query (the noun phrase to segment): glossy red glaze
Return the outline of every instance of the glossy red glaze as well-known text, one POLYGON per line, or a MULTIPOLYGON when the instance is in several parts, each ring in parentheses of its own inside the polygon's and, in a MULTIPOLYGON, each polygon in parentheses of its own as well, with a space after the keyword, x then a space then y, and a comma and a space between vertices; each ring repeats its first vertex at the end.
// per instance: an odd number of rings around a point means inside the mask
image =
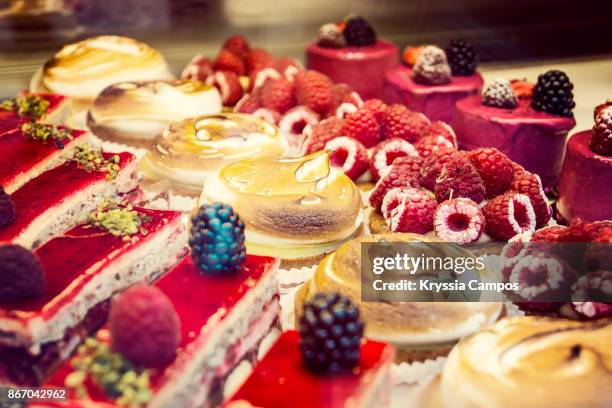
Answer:
MULTIPOLYGON (((63 164, 42 174, 27 183, 11 195, 16 209, 15 220, 10 224, 0 229, 0 242, 10 242, 26 229, 41 213, 61 203, 93 183, 105 180, 107 173, 94 171, 88 172, 79 167, 76 162, 71 161, 63 164)), ((120 159, 119 167, 123 168, 134 161, 135 157, 130 153, 119 153, 120 159)), ((104 153, 105 159, 115 154, 104 153)), ((10 136, 0 137, 0 146, 3 139, 10 136)))
POLYGON ((226 405, 230 405, 232 401, 246 400, 255 407, 276 408, 283 408, 289 406, 297 408, 338 407, 345 407, 347 399, 358 397, 368 386, 379 369, 389 365, 393 361, 394 353, 393 347, 387 344, 368 340, 362 345, 360 365, 351 373, 332 375, 315 375, 304 366, 299 348, 299 334, 295 331, 288 331, 283 334, 260 363, 255 368, 253 372, 244 384, 226 405))
MULTIPOLYGON (((16 113, 11 111, 0 110, 0 136, 7 132, 18 128, 23 123, 29 120, 29 117, 25 116, 20 116, 16 113)), ((33 95, 37 95, 45 99, 49 102, 49 106, 47 110, 47 114, 50 114, 59 108, 68 98, 62 95, 54 94, 47 94, 37 93, 33 95)), ((27 91, 21 94, 28 95, 27 91)), ((46 121, 43 117, 42 122, 46 121)))

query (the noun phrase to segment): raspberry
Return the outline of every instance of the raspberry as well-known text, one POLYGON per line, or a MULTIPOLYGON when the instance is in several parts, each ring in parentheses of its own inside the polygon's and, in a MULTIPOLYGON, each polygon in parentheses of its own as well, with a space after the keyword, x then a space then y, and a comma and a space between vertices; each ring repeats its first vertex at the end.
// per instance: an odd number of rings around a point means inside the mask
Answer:
POLYGON ((234 106, 242 97, 244 91, 238 76, 234 72, 226 71, 217 71, 207 79, 207 84, 215 86, 220 92, 222 101, 224 106, 234 106))
POLYGON ((307 107, 303 106, 296 106, 285 113, 278 125, 286 139, 289 148, 293 151, 293 149, 301 149, 306 139, 303 132, 307 125, 313 125, 319 122, 320 118, 319 115, 307 107))
POLYGON ((311 300, 305 303, 303 313, 299 322, 299 329, 301 338, 300 349, 305 365, 311 370, 318 373, 336 373, 353 369, 359 363, 361 342, 364 330, 364 322, 360 319, 359 308, 348 298, 336 293, 317 293, 311 300))
POLYGON ((516 235, 526 231, 535 231, 536 221, 536 216, 528 196, 513 192, 509 192, 491 199, 482 209, 486 219, 485 231, 494 239, 501 241, 507 241, 516 235))
POLYGON ((515 79, 510 81, 511 86, 516 96, 520 99, 531 99, 533 90, 535 84, 524 80, 515 79))
POLYGON ((14 203, 11 196, 5 193, 4 189, 0 185, 0 228, 12 223, 15 217, 15 208, 14 203))
POLYGON ((299 72, 303 71, 304 68, 299 61, 294 58, 290 57, 285 57, 274 60, 272 66, 288 80, 291 82, 294 82, 295 78, 299 72))
POLYGON ((35 299, 41 297, 45 291, 45 277, 42 265, 37 257, 30 251, 18 245, 6 244, 8 245, 0 245, 0 302, 10 302, 29 299, 35 299))
POLYGON ((342 103, 335 109, 335 113, 334 116, 341 119, 345 119, 349 114, 356 112, 359 108, 353 104, 351 103, 342 103))
POLYGON ((388 172, 380 178, 370 193, 369 200, 372 207, 377 210, 381 209, 383 199, 387 192, 393 188, 398 187, 419 187, 418 179, 419 173, 419 169, 423 163, 421 157, 405 156, 396 159, 388 172))
POLYGON ((116 298, 112 303, 109 316, 109 328, 111 336, 111 345, 113 350, 120 353, 135 365, 147 367, 163 367, 174 360, 177 348, 181 341, 180 320, 169 298, 156 286, 138 285, 128 289, 116 298))
POLYGON ((274 110, 269 109, 265 108, 259 108, 250 114, 253 116, 259 118, 265 121, 270 124, 277 125, 282 117, 280 113, 274 110))
POLYGON ((252 113, 261 107, 257 98, 252 94, 246 94, 238 101, 234 107, 234 112, 245 113, 252 113))
POLYGON ((453 147, 457 148, 457 138, 455 133, 451 126, 444 122, 440 121, 434 121, 427 126, 423 131, 421 135, 422 138, 433 136, 441 136, 448 140, 448 141, 452 143, 453 147))
POLYGON ((375 31, 372 27, 363 17, 357 16, 353 17, 350 17, 347 21, 343 32, 347 45, 352 46, 365 46, 374 45, 377 40, 375 31))
POLYGON ((448 61, 453 75, 462 76, 468 76, 473 75, 476 69, 478 57, 476 49, 470 42, 462 39, 457 39, 455 40, 451 40, 445 48, 445 52, 448 58, 448 61))
POLYGON ((229 71, 234 73, 238 75, 245 75, 245 66, 241 58, 235 54, 228 50, 222 49, 218 55, 214 63, 213 67, 215 71, 229 71))
POLYGON ((580 220, 576 220, 560 234, 560 242, 593 242, 601 232, 606 228, 612 227, 612 221, 610 220, 588 223, 580 220))
POLYGON ((332 90, 334 85, 328 77, 318 72, 311 70, 299 72, 295 78, 296 93, 297 103, 308 107, 319 114, 326 114, 332 108, 333 98, 332 90))
POLYGON ((480 148, 467 152, 467 156, 477 169, 484 183, 486 191, 487 198, 491 198, 505 192, 510 188, 514 174, 514 169, 511 160, 505 154, 494 148, 480 148))
POLYGON ((518 99, 509 81, 503 78, 495 78, 486 88, 483 93, 482 104, 488 106, 506 109, 514 109, 518 104, 518 99))
POLYGON ((374 179, 378 180, 382 174, 384 174, 389 170, 395 159, 405 156, 411 156, 418 157, 419 155, 414 146, 405 140, 400 138, 392 138, 384 141, 378 144, 372 151, 370 162, 370 170, 374 179))
POLYGON ((388 106, 382 100, 378 99, 370 99, 363 102, 361 108, 368 110, 372 112, 379 123, 382 124, 382 119, 388 106))
POLYGON ((253 48, 249 54, 246 58, 244 64, 245 64, 246 72, 250 74, 253 72, 258 71, 265 68, 270 66, 273 61, 273 57, 268 51, 261 48, 253 48))
POLYGON ((484 199, 485 188, 482 180, 476 169, 470 161, 461 156, 454 156, 447 161, 442 167, 440 174, 436 180, 434 190, 437 200, 440 202, 453 198, 463 197, 468 198, 478 203, 482 202, 484 199))
POLYGON ((257 71, 253 71, 250 76, 249 83, 250 90, 253 92, 258 92, 263 85, 269 80, 275 79, 274 80, 283 78, 280 72, 273 68, 268 67, 257 71))
POLYGON ((387 107, 384 112, 380 121, 382 132, 384 138, 393 138, 397 137, 402 138, 412 143, 416 142, 421 136, 426 127, 431 123, 425 116, 419 113, 409 111, 404 105, 394 104, 387 107))
POLYGON ((590 147, 593 152, 605 156, 612 156, 612 107, 608 107, 598 112, 592 132, 590 147))
POLYGON ((585 320, 590 320, 609 317, 612 317, 612 303, 592 302, 572 302, 572 307, 573 309, 579 317, 585 320))
POLYGON ((556 300, 564 298, 569 300, 571 293, 571 286, 574 280, 575 272, 565 261, 549 253, 544 253, 532 252, 519 257, 510 274, 508 281, 511 283, 517 284, 519 288, 513 292, 519 296, 522 301, 532 302, 556 300))
POLYGON ((380 141, 380 128, 373 113, 364 109, 359 109, 359 110, 348 115, 345 120, 344 134, 345 134, 358 140, 365 146, 369 148, 374 146, 380 141))
POLYGON ((355 92, 346 84, 339 83, 341 84, 334 84, 332 88, 333 99, 332 106, 335 111, 343 104, 350 104, 357 108, 361 107, 363 104, 361 97, 355 92))
POLYGON ((201 55, 196 55, 186 66, 183 70, 181 74, 182 79, 205 81, 213 72, 213 63, 210 59, 205 57, 201 55))
POLYGON ((247 58, 250 53, 250 46, 247 40, 243 36, 239 35, 232 35, 226 39, 222 47, 222 48, 231 52, 236 55, 243 60, 247 58))
POLYGON ((435 152, 441 149, 450 148, 454 148, 453 144, 447 139, 444 136, 439 135, 435 136, 430 136, 424 137, 418 140, 414 145, 418 152, 421 157, 426 158, 430 156, 435 152))
POLYGON ((512 182, 511 187, 512 190, 529 196, 532 205, 536 215, 536 227, 540 228, 546 225, 551 218, 552 213, 547 201, 539 176, 528 172, 525 172, 520 175, 515 176, 512 182))
POLYGON ((568 76, 563 71, 557 70, 550 70, 545 73, 538 76, 538 80, 533 90, 531 105, 534 110, 540 111, 544 111, 551 114, 569 117, 573 117, 572 109, 576 106, 573 97, 573 85, 568 76))
MULTIPOLYGON (((560 236, 567 227, 563 226, 555 225, 557 226, 552 226, 541 228, 534 232, 531 236, 531 242, 560 242, 560 236)), ((536 214, 536 220, 537 218, 537 212, 536 214)))
POLYGON ((310 154, 322 150, 327 142, 341 135, 344 127, 344 120, 335 117, 331 117, 311 126, 309 132, 304 131, 304 133, 308 133, 305 146, 305 150, 306 154, 310 154))
POLYGON ((434 230, 438 238, 446 242, 463 243, 468 243, 477 241, 480 237, 484 229, 485 223, 485 218, 479 206, 472 200, 465 198, 456 198, 454 199, 445 201, 438 205, 434 215, 434 230))
POLYGON ((266 108, 271 109, 280 113, 283 114, 295 105, 294 89, 293 84, 284 78, 278 79, 270 79, 264 83, 259 92, 259 96, 262 106, 266 108))
POLYGON ((333 139, 326 143, 325 150, 330 152, 330 161, 332 165, 339 168, 350 178, 355 180, 365 173, 368 168, 368 156, 366 148, 358 141, 350 137, 342 136, 333 139))
POLYGON ((433 153, 424 160, 422 168, 420 170, 420 176, 419 181, 421 185, 432 191, 434 190, 436 180, 440 174, 443 167, 452 157, 461 156, 461 153, 454 148, 446 147, 442 147, 432 152, 433 153))
POLYGON ((381 211, 390 230, 394 232, 411 232, 421 234, 425 234, 433 229, 433 223, 434 215, 437 205, 436 201, 432 194, 426 190, 408 187, 410 188, 394 188, 387 193, 384 198, 381 207, 381 211))
POLYGON ((413 78, 415 82, 428 85, 440 85, 450 83, 451 79, 451 70, 447 60, 445 52, 439 48, 434 46, 426 46, 420 53, 413 67, 413 78))
POLYGON ((337 25, 333 23, 323 24, 319 29, 318 34, 318 45, 329 48, 341 48, 346 46, 346 41, 343 33, 337 25))

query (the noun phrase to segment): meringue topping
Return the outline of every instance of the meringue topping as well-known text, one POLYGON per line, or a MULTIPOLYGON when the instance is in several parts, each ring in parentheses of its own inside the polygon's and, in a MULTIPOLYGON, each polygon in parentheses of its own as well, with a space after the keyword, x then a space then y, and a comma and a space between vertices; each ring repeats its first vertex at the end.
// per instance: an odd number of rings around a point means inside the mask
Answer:
POLYGON ((41 72, 32 79, 31 91, 46 91, 91 100, 107 86, 113 83, 136 80, 168 80, 173 78, 165 59, 159 52, 145 44, 130 38, 117 36, 98 36, 74 43, 66 45, 49 60, 44 65, 41 72))
POLYGON ((360 192, 354 183, 341 172, 330 165, 329 157, 326 152, 319 152, 309 156, 298 158, 282 158, 248 159, 227 165, 205 183, 202 200, 207 202, 222 201, 232 205, 246 225, 246 239, 247 249, 261 250, 261 246, 278 247, 297 247, 312 246, 317 248, 319 254, 333 249, 356 232, 362 222, 362 202, 360 192))
POLYGON ((123 82, 109 86, 96 98, 88 116, 88 125, 96 135, 106 138, 148 140, 152 139, 169 125, 181 120, 202 115, 219 113, 222 108, 220 93, 213 87, 198 81, 171 81, 123 82))

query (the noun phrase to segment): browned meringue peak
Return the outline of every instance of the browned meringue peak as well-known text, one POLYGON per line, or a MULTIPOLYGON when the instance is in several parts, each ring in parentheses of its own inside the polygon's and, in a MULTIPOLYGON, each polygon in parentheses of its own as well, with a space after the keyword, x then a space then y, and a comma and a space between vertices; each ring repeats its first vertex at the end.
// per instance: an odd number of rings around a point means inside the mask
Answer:
MULTIPOLYGON (((299 158, 282 158, 248 159, 230 164, 205 183, 203 198, 207 201, 223 201, 233 206, 247 226, 246 231, 247 248, 251 244, 275 246, 291 246, 328 244, 349 238, 361 226, 362 204, 360 192, 350 178, 331 166, 328 154, 323 151, 308 156, 299 158)), ((328 248, 319 253, 330 252, 328 248)))
POLYGON ((416 393, 415 406, 433 408, 487 408, 491 407, 510 408, 530 408, 553 407, 576 408, 608 408, 612 399, 612 319, 586 322, 530 316, 503 319, 494 325, 462 340, 451 352, 441 374, 416 393))
MULTIPOLYGON (((502 304, 493 302, 361 302, 361 244, 369 242, 436 242, 436 240, 425 236, 408 233, 388 233, 360 237, 343 244, 336 252, 329 255, 319 264, 312 279, 303 287, 304 300, 313 296, 319 292, 338 292, 348 296, 360 305, 360 310, 366 324, 366 336, 376 339, 386 341, 399 346, 425 348, 448 344, 456 341, 461 337, 474 332, 498 319, 502 309, 502 304)), ((298 304, 295 309, 298 313, 301 309, 298 304)))
POLYGON ((119 139, 134 139, 144 141, 150 140, 163 131, 170 124, 186 119, 202 115, 219 113, 222 108, 220 93, 213 87, 199 81, 177 80, 175 81, 153 81, 123 82, 111 85, 106 88, 98 95, 89 111, 87 124, 97 136, 104 138, 119 139))
POLYGON ((94 37, 78 42, 65 45, 52 57, 32 79, 30 89, 35 92, 43 91, 62 94, 73 97, 92 101, 105 87, 111 84, 124 81, 169 80, 174 78, 170 71, 165 59, 158 51, 143 43, 133 39, 125 37, 107 35, 94 37))
POLYGON ((154 146, 148 154, 144 164, 145 169, 154 176, 160 178, 169 178, 177 185, 192 191, 199 193, 207 176, 231 162, 248 158, 257 158, 282 155, 283 151, 281 135, 277 128, 260 119, 246 114, 230 113, 205 115, 180 121, 167 127, 155 140, 154 146))

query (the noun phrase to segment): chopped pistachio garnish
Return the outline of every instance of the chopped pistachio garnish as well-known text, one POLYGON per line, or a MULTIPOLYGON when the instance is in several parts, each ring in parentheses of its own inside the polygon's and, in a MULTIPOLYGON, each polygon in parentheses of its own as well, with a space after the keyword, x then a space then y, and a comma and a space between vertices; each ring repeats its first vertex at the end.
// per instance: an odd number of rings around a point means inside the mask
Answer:
POLYGON ((27 137, 31 139, 46 142, 50 140, 54 143, 57 148, 62 149, 64 148, 66 142, 73 140, 73 137, 70 130, 65 128, 59 128, 52 125, 30 122, 21 124, 20 131, 27 137))
POLYGON ((70 362, 74 371, 65 378, 65 386, 72 389, 80 399, 88 396, 86 384, 88 377, 109 397, 115 400, 117 405, 127 407, 141 407, 147 404, 152 398, 152 393, 150 385, 150 374, 148 370, 136 368, 119 353, 113 352, 108 344, 101 342, 94 338, 89 338, 78 349, 77 353, 70 362))
POLYGON ((84 144, 77 147, 73 159, 73 161, 77 162, 82 168, 88 172, 95 171, 107 173, 107 179, 111 180, 116 178, 120 168, 119 164, 120 162, 120 155, 114 155, 108 158, 105 158, 100 149, 92 149, 88 144, 84 144))
POLYGON ((0 104, 0 109, 14 112, 23 117, 28 117, 32 120, 37 120, 41 118, 46 114, 49 107, 49 101, 39 96, 29 94, 31 95, 19 95, 14 98, 2 101, 0 104))
POLYGON ((133 235, 140 233, 146 236, 147 230, 142 226, 145 222, 149 221, 149 217, 142 215, 135 211, 131 205, 121 206, 111 201, 105 201, 98 208, 89 215, 88 222, 92 225, 96 227, 105 229, 113 235, 120 237, 127 241, 133 235))

